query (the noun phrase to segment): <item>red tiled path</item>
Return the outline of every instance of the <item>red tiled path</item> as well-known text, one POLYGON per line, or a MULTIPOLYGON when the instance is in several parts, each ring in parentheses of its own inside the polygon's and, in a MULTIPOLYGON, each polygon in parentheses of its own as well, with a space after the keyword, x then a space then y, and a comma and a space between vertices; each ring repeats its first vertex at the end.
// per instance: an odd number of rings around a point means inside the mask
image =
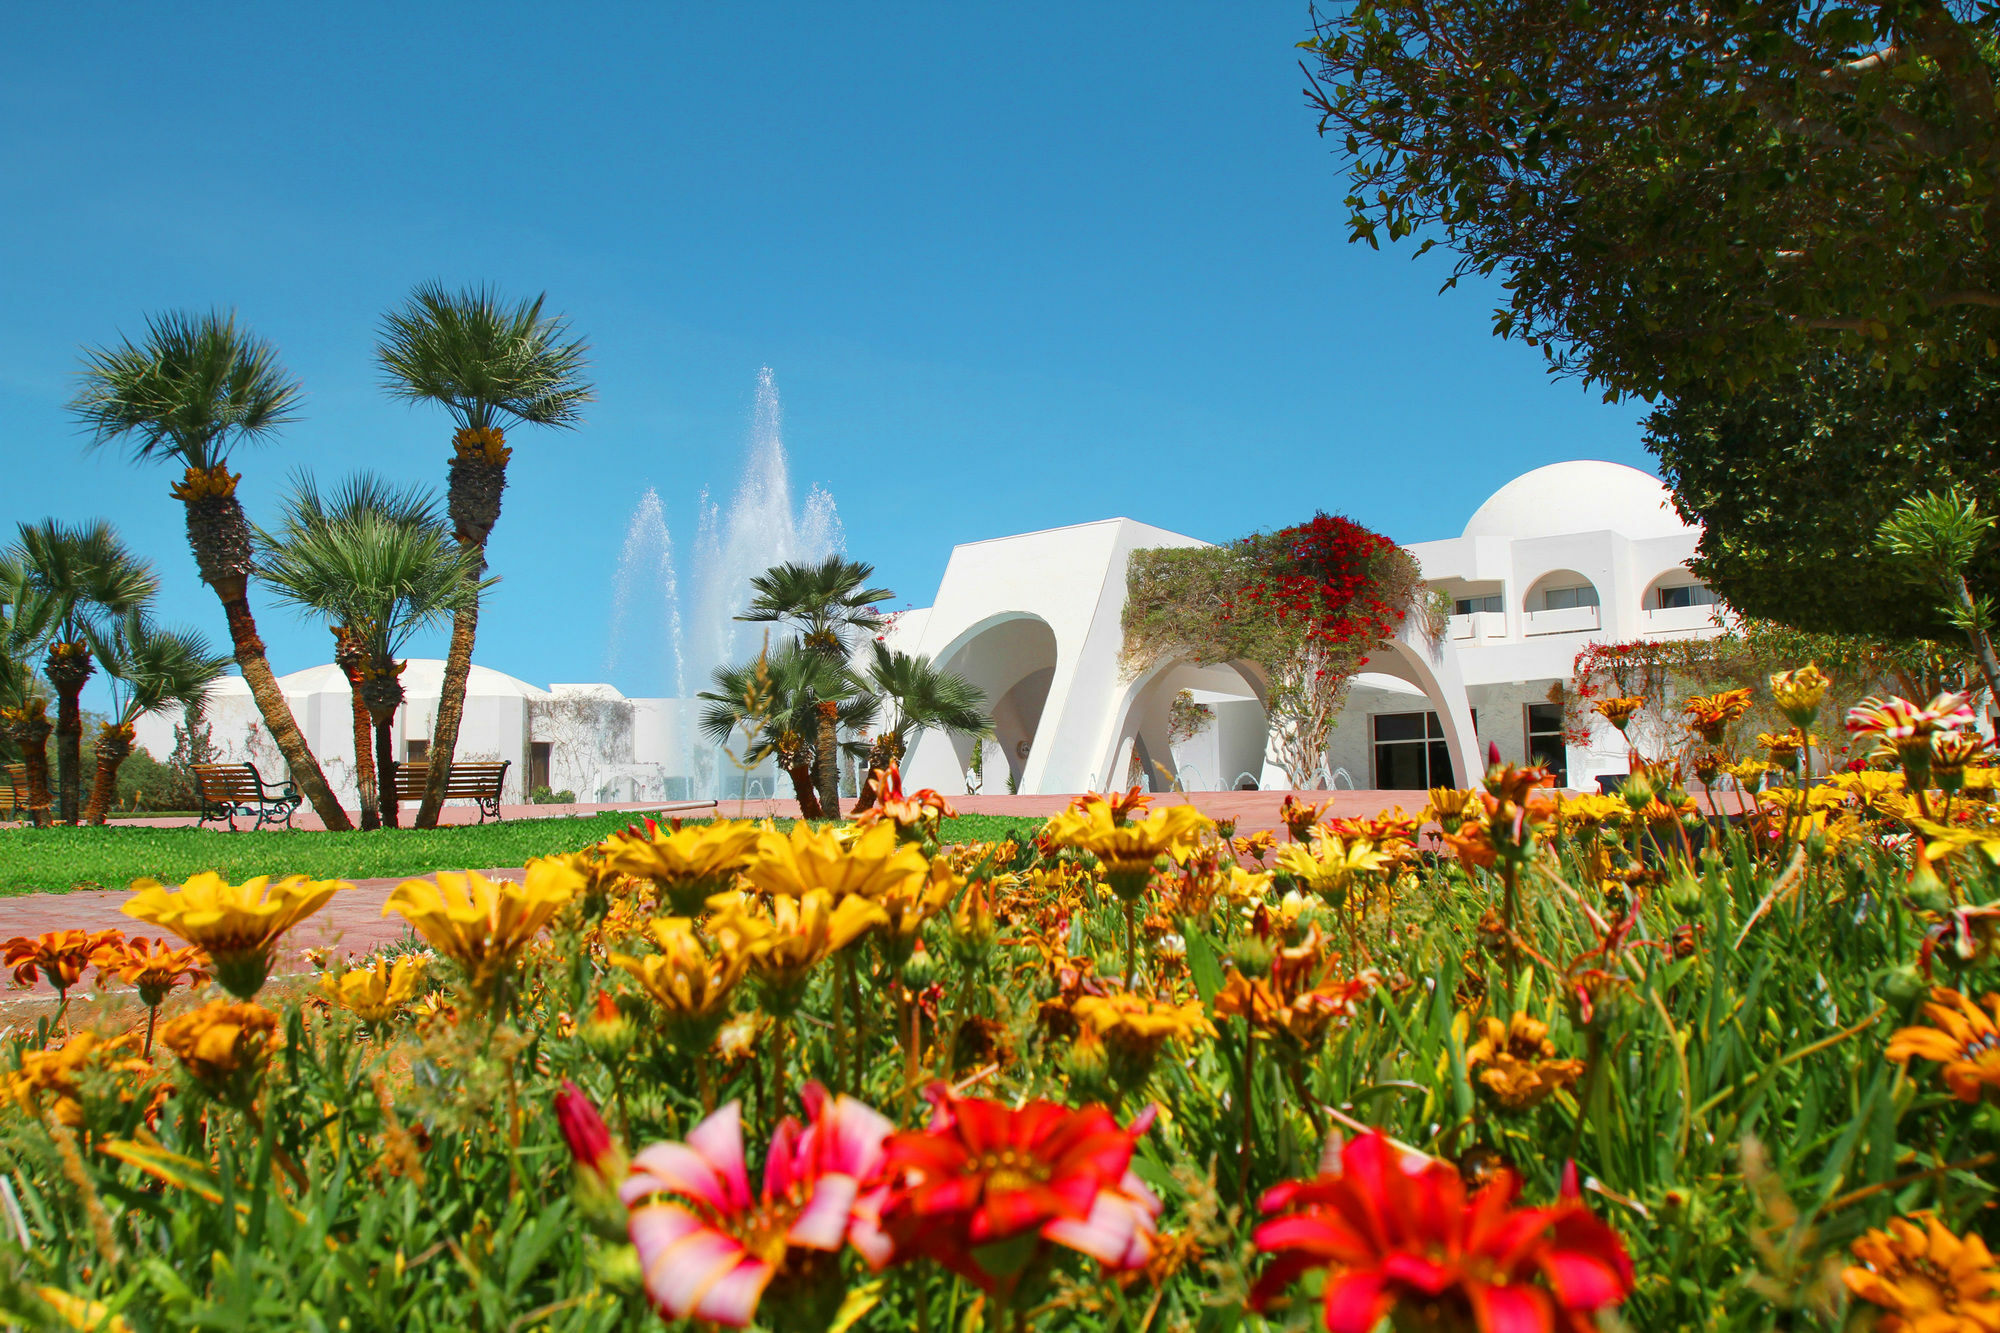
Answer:
MULTIPOLYGON (((1368 816, 1397 805, 1414 813, 1426 803, 1424 791, 1359 791, 1327 792, 1207 792, 1155 795, 1154 807, 1191 803, 1213 818, 1236 820, 1239 833, 1281 827, 1277 812, 1286 794, 1315 802, 1330 801, 1333 817, 1368 816)), ((406 927, 400 916, 383 917, 383 902, 402 877, 357 880, 353 891, 338 893, 327 907, 292 934, 285 947, 292 950, 333 946, 360 956, 401 938, 406 927)), ((0 939, 64 929, 102 930, 113 927, 133 933, 153 933, 120 911, 129 894, 120 890, 32 894, 0 899, 0 939)), ((1052 815, 1069 804, 1068 795, 1000 795, 960 797, 953 802, 962 813, 1032 817, 1052 815)), ((796 817, 795 801, 752 800, 741 806, 744 817, 796 817)), ((662 808, 656 803, 650 805, 519 807, 540 816, 622 809, 654 811, 662 808)), ((725 800, 718 804, 719 814, 734 817, 739 804, 725 800)), ((519 868, 487 869, 489 875, 518 876, 519 868)))

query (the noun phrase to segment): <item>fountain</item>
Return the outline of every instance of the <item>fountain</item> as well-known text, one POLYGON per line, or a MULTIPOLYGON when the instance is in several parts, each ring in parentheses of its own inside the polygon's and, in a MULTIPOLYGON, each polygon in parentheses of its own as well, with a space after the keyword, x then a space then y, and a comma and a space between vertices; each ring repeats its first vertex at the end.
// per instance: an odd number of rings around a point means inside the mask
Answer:
POLYGON ((704 487, 697 501, 697 530, 687 594, 682 594, 660 496, 650 487, 635 508, 617 569, 609 665, 655 663, 653 680, 676 704, 680 773, 696 796, 734 795, 737 776, 719 751, 703 742, 695 730, 696 693, 712 688, 714 670, 753 657, 766 627, 735 621, 752 597, 750 578, 781 562, 817 562, 844 549, 844 535, 833 497, 815 484, 795 514, 775 374, 767 367, 760 369, 745 467, 725 511, 704 487))

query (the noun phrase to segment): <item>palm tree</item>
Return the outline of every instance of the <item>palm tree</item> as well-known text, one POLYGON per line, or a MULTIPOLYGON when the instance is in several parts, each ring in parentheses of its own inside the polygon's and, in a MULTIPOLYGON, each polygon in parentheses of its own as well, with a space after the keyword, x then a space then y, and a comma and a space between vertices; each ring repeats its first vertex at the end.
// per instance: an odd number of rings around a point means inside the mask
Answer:
MULTIPOLYGON (((799 648, 844 665, 850 654, 850 636, 857 631, 873 633, 887 624, 874 605, 894 595, 889 589, 865 586, 874 572, 872 565, 831 554, 817 565, 782 563, 751 579, 756 595, 738 621, 788 624, 796 633, 799 648)), ((839 816, 838 777, 838 703, 828 699, 815 713, 811 733, 817 737, 815 774, 819 803, 830 818, 839 816)))
MULTIPOLYGON (((992 719, 986 714, 986 693, 959 674, 938 668, 928 656, 893 651, 878 640, 871 645, 873 655, 862 677, 886 711, 887 724, 878 731, 866 761, 871 771, 901 760, 921 732, 934 729, 981 740, 993 734, 992 719)), ((862 791, 856 810, 867 809, 876 795, 871 787, 862 791)))
POLYGON ((86 350, 81 386, 70 407, 90 432, 92 448, 128 440, 134 461, 172 460, 185 469, 171 493, 185 504, 188 537, 201 577, 215 592, 225 612, 234 658, 293 779, 329 831, 351 828, 293 716, 271 668, 247 597, 253 564, 250 525, 235 492, 240 477, 227 469, 235 445, 265 439, 294 418, 302 388, 283 368, 272 345, 237 327, 234 315, 175 313, 149 317, 145 340, 86 350))
POLYGON ((52 729, 46 714, 46 696, 41 682, 19 645, 22 641, 13 630, 28 595, 22 585, 22 570, 4 551, 0 551, 0 741, 0 758, 24 765, 28 782, 31 817, 36 824, 46 823, 53 800, 48 789, 47 739, 52 729))
POLYGON ((395 826, 393 722, 405 698, 397 656, 412 634, 445 618, 492 583, 467 576, 478 555, 459 546, 438 517, 434 498, 419 489, 398 490, 376 477, 353 477, 332 497, 323 496, 310 478, 299 478, 284 503, 278 532, 257 532, 260 575, 286 603, 326 619, 335 634, 338 650, 353 662, 349 678, 357 729, 357 769, 370 777, 362 787, 363 827, 395 826), (373 731, 373 762, 363 767, 369 729, 373 731))
POLYGON ((134 609, 107 630, 91 627, 87 632, 111 682, 112 704, 110 719, 102 724, 95 749, 96 769, 85 817, 89 824, 102 825, 116 791, 117 771, 132 750, 136 722, 143 716, 169 706, 199 706, 211 684, 222 675, 230 658, 215 653, 206 638, 190 630, 163 630, 153 626, 143 609, 134 609))
MULTIPOLYGON (((817 762, 823 745, 829 745, 818 724, 818 704, 832 703, 835 723, 851 732, 872 725, 877 702, 844 665, 823 655, 788 644, 765 659, 774 699, 752 743, 775 754, 792 785, 804 819, 825 818, 822 794, 815 790, 815 770, 822 767, 817 762)), ((708 705, 699 716, 697 727, 710 743, 722 744, 746 722, 745 696, 758 667, 755 662, 715 670, 714 689, 696 695, 708 705)))
MULTIPOLYGON (((587 344, 568 338, 568 324, 560 317, 543 315, 545 295, 510 305, 486 287, 453 292, 437 284, 419 285, 405 305, 384 318, 377 350, 388 390, 395 398, 442 405, 458 424, 449 465, 448 513, 458 545, 473 556, 467 579, 476 580, 485 572, 485 547, 499 516, 509 454, 503 427, 515 422, 570 429, 580 423, 580 407, 592 399, 592 387, 585 376, 587 344)), ((428 787, 416 820, 417 827, 435 826, 455 749, 477 630, 479 600, 473 595, 457 607, 429 752, 428 787)))
POLYGON ((64 823, 77 823, 82 802, 81 693, 94 671, 92 633, 146 605, 159 588, 152 566, 129 551, 108 522, 76 527, 48 520, 21 525, 9 556, 19 571, 17 608, 9 629, 20 647, 32 644, 45 652, 43 672, 59 704, 55 726, 57 778, 56 817, 64 823))

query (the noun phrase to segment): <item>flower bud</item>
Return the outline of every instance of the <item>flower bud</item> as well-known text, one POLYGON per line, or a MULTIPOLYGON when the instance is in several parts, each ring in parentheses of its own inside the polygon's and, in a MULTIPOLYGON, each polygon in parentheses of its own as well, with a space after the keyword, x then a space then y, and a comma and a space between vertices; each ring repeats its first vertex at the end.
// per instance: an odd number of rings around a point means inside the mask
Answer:
POLYGON ((1271 941, 1259 935, 1251 934, 1241 939, 1234 948, 1231 960, 1239 972, 1251 979, 1269 976, 1275 957, 1275 949, 1271 941))
POLYGON ((919 939, 903 968, 902 977, 904 985, 912 991, 922 991, 936 980, 938 971, 935 958, 925 948, 923 942, 919 939))

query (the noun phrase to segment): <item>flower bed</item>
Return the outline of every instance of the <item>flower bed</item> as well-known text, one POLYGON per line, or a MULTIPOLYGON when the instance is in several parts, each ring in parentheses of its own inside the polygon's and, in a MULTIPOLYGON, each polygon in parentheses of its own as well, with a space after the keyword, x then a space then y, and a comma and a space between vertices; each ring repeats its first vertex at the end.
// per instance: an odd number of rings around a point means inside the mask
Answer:
POLYGON ((302 995, 263 986, 278 936, 344 889, 313 879, 141 889, 127 911, 168 947, 80 934, 11 942, 8 963, 66 989, 95 966, 140 988, 124 1026, 51 1016, 12 1038, 0 1157, 0 1309, 30 1326, 151 1330, 228 1327, 640 1329, 666 1319, 774 1329, 1133 1330, 1585 1329, 1614 1312, 1631 1328, 1836 1328, 1869 1314, 1884 1328, 1991 1329, 2000 1319, 2000 1274, 1984 1244, 2000 1147, 2000 999, 1991 999, 2000 820, 1981 759, 1950 754, 1964 719, 1949 700, 1858 708, 1850 727, 1881 742, 1876 767, 1824 788, 1780 787, 1738 825, 1703 817, 1667 769, 1643 769, 1619 796, 1563 801, 1539 771, 1495 763, 1478 789, 1434 792, 1428 811, 1333 823, 1294 803, 1286 834, 1239 837, 1182 806, 1148 813, 1143 795, 1089 798, 1019 838, 941 846, 942 803, 918 793, 857 826, 645 826, 530 865, 519 885, 459 874, 405 884, 389 901, 431 950, 327 965, 302 995), (1444 854, 1418 844, 1423 821, 1441 828, 1444 854))

